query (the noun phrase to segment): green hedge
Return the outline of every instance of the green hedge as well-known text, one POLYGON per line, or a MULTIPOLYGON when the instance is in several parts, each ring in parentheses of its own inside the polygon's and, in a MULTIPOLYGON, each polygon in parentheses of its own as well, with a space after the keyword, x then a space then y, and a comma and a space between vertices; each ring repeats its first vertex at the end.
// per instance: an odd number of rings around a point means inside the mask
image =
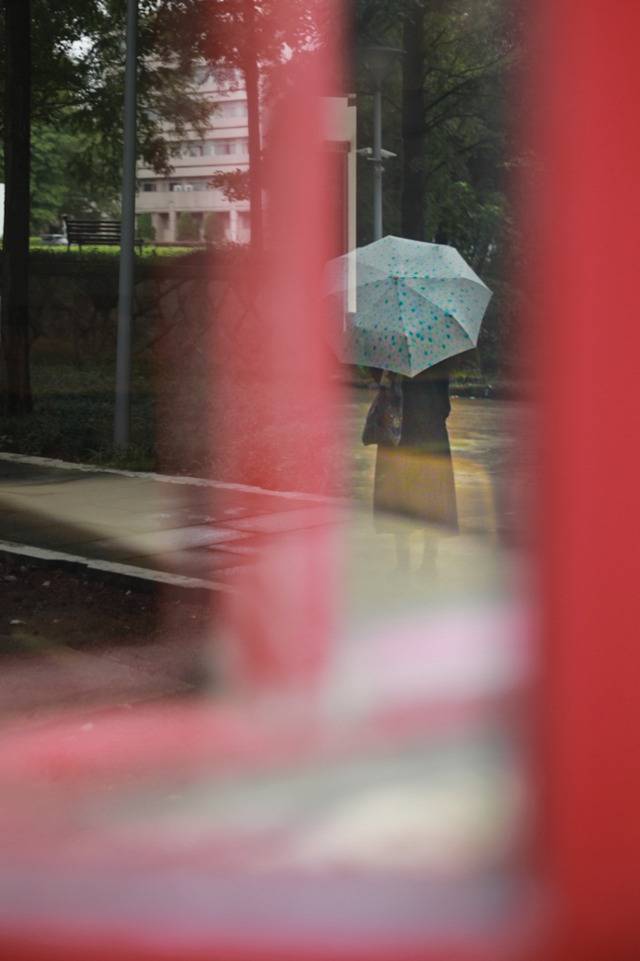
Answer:
MULTIPOLYGON (((178 275, 201 274, 202 270, 226 270, 232 262, 247 255, 247 249, 240 245, 225 244, 195 248, 191 247, 147 248, 142 256, 136 253, 135 271, 138 280, 157 278, 174 272, 178 275)), ((117 279, 119 265, 119 248, 100 247, 96 248, 85 247, 81 252, 75 249, 68 251, 63 247, 56 248, 44 246, 32 248, 30 254, 30 270, 35 276, 72 277, 84 275, 112 276, 117 279)), ((0 251, 0 269, 2 264, 2 255, 0 251)))

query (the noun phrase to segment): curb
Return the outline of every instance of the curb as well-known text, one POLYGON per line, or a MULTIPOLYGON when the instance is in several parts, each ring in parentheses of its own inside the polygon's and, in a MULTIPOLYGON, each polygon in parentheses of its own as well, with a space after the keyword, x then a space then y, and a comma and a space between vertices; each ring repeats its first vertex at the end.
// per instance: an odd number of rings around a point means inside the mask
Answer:
POLYGON ((190 594, 190 599, 211 599, 212 594, 221 593, 235 593, 234 588, 228 584, 159 571, 115 562, 104 561, 23 544, 0 540, 0 557, 7 559, 23 558, 33 566, 49 567, 54 566, 62 567, 71 572, 97 576, 104 580, 113 582, 122 587, 152 592, 161 588, 182 593, 186 591, 190 594))
POLYGON ((254 494, 289 500, 298 500, 309 503, 340 504, 348 503, 348 499, 317 494, 294 491, 276 491, 256 486, 214 480, 187 475, 173 475, 151 472, 127 470, 100 466, 82 462, 70 462, 59 459, 4 451, 0 451, 0 461, 63 470, 72 470, 88 473, 99 473, 131 478, 144 479, 162 483, 185 486, 192 486, 254 494))
MULTIPOLYGON (((193 599, 197 595, 210 599, 213 593, 235 593, 235 589, 227 583, 207 580, 115 562, 100 560, 0 539, 0 557, 12 558, 23 557, 31 563, 46 566, 59 565, 71 570, 101 577, 138 590, 156 590, 161 588, 181 592, 188 591, 193 599)), ((53 469, 149 480, 166 484, 184 486, 193 486, 267 496, 282 500, 298 501, 304 504, 319 504, 341 506, 349 503, 348 499, 294 491, 275 491, 255 486, 213 480, 185 475, 170 475, 105 467, 79 462, 70 462, 59 459, 0 451, 0 462, 6 462, 53 469)))

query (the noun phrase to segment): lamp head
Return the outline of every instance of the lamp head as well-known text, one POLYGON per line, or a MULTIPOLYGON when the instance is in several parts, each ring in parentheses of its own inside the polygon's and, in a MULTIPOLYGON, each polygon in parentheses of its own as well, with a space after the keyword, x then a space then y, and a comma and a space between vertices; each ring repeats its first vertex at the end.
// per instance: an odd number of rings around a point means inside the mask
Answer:
POLYGON ((360 55, 361 61, 367 71, 373 79, 377 86, 380 86, 392 68, 395 62, 404 53, 403 49, 388 46, 376 45, 369 45, 360 48, 360 55))

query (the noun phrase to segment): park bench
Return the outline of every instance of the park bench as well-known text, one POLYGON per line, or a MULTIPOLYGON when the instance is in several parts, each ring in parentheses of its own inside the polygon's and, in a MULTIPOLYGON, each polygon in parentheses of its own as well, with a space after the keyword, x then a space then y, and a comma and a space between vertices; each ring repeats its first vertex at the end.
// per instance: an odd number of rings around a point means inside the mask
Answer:
MULTIPOLYGON (((110 246, 119 246, 121 241, 121 222, 114 220, 96 220, 69 218, 65 218, 68 251, 74 243, 81 249, 83 245, 110 246)), ((142 254, 144 241, 137 236, 135 242, 142 254)))

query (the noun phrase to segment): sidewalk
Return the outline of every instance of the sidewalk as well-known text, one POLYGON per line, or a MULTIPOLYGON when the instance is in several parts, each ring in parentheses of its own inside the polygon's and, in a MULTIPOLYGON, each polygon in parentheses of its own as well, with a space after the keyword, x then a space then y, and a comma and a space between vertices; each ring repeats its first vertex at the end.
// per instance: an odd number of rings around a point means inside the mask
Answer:
POLYGON ((204 595, 237 590, 235 572, 265 555, 281 590, 296 584, 295 533, 329 524, 340 524, 340 658, 361 645, 366 663, 371 638, 426 616, 443 609, 481 612, 522 589, 521 560, 500 551, 493 539, 466 534, 442 540, 436 573, 422 574, 415 563, 411 575, 396 568, 393 538, 376 535, 369 510, 346 509, 344 503, 306 494, 268 491, 200 479, 116 471, 0 453, 0 558, 24 557, 28 570, 17 578, 28 580, 35 559, 52 567, 35 588, 57 591, 56 570, 68 567, 85 569, 80 580, 86 585, 91 568, 100 574, 93 582, 115 592, 112 609, 125 609, 129 601, 139 606, 144 581, 166 583, 177 589, 172 596, 183 616, 164 611, 159 635, 144 637, 147 614, 142 606, 135 638, 115 622, 109 643, 93 643, 91 624, 85 619, 94 602, 87 587, 80 607, 73 601, 67 614, 79 631, 43 630, 34 613, 28 584, 22 608, 15 609, 6 590, 0 638, 4 658, 0 695, 0 716, 35 722, 53 708, 71 707, 87 711, 88 723, 101 706, 129 707, 159 698, 194 694, 193 673, 202 670, 202 660, 212 640, 209 605, 191 603, 204 595), (127 582, 127 592, 119 589, 123 578, 127 582))
MULTIPOLYGON (((0 542, 4 551, 28 550, 51 561, 53 552, 84 565, 132 576, 191 586, 225 590, 237 567, 250 561, 271 537, 325 523, 335 514, 335 501, 294 492, 282 493, 191 477, 180 477, 113 470, 0 452, 0 542)), ((449 422, 461 529, 465 534, 491 538, 503 532, 518 534, 529 506, 532 469, 526 457, 529 415, 522 405, 502 405, 492 401, 455 400, 449 422)), ((374 459, 373 451, 358 443, 369 397, 364 397, 349 413, 349 429, 353 434, 353 506, 361 506, 359 526, 365 557, 387 550, 383 538, 371 540, 370 509, 374 459)))
POLYGON ((274 492, 194 478, 105 470, 33 457, 0 453, 0 552, 25 552, 34 556, 84 564, 103 570, 188 586, 224 589, 237 566, 249 562, 272 536, 329 523, 336 517, 336 502, 313 495, 274 492))
POLYGON ((0 556, 19 564, 23 557, 28 569, 13 568, 30 598, 32 590, 57 592, 59 573, 67 569, 84 585, 93 571, 95 588, 78 587, 87 597, 65 615, 71 619, 67 633, 57 621, 49 637, 30 601, 18 608, 15 593, 0 580, 0 644, 3 668, 0 684, 0 723, 17 718, 21 725, 40 722, 53 709, 74 708, 86 713, 88 722, 105 707, 125 709, 154 700, 196 693, 208 644, 210 607, 193 601, 231 590, 237 568, 255 561, 274 537, 336 520, 335 504, 323 498, 292 493, 275 493, 198 479, 106 470, 0 452, 0 556), (114 606, 126 613, 107 628, 114 636, 108 644, 93 641, 89 612, 94 605, 96 590, 114 591, 114 606), (158 625, 152 615, 138 612, 146 582, 177 588, 158 625), (41 577, 29 575, 34 563, 44 563, 48 569, 41 577), (138 623, 131 636, 125 623, 138 623))

